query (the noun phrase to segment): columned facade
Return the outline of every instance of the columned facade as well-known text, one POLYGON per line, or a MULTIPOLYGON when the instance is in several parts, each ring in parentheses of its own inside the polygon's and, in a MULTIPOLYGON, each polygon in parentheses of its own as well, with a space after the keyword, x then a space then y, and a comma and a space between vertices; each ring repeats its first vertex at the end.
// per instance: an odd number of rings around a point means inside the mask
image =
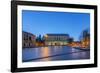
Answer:
POLYGON ((47 34, 43 37, 45 41, 45 45, 49 46, 50 45, 67 45, 69 37, 69 35, 67 34, 47 34))

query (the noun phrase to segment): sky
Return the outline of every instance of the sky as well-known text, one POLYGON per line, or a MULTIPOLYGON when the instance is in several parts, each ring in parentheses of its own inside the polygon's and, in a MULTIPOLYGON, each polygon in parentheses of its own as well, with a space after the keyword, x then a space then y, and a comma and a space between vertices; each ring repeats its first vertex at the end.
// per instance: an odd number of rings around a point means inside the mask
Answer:
POLYGON ((42 36, 46 34, 69 34, 69 36, 74 38, 75 41, 78 41, 79 40, 79 36, 80 36, 82 31, 88 28, 90 28, 90 14, 88 13, 83 13, 67 12, 52 12, 48 11, 50 12, 46 11, 36 11, 26 10, 22 10, 22 30, 28 32, 29 32, 37 36, 39 35, 43 35, 42 36))

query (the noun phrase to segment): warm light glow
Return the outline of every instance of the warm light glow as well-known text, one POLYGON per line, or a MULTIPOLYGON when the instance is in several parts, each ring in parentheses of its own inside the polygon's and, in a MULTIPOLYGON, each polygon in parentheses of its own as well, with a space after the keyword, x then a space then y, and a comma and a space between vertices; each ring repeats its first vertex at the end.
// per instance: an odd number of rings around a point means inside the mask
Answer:
POLYGON ((45 35, 46 39, 48 36, 49 35, 45 35))
MULTIPOLYGON (((50 51, 48 47, 44 47, 42 50, 42 54, 40 54, 44 57, 46 57, 50 56, 50 51)), ((49 61, 51 59, 49 58, 46 58, 42 60, 46 61, 49 61)))

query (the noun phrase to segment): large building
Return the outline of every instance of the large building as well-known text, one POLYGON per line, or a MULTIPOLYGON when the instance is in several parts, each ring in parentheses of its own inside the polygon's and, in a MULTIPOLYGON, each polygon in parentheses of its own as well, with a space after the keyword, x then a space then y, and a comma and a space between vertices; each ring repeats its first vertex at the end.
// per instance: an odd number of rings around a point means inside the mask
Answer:
POLYGON ((69 35, 67 34, 47 34, 43 36, 44 40, 45 40, 45 44, 46 46, 53 45, 67 45, 68 43, 69 35))
POLYGON ((90 46, 90 36, 88 36, 84 37, 81 41, 82 43, 82 47, 85 48, 89 48, 90 46))
POLYGON ((81 38, 82 47, 85 48, 89 48, 90 46, 90 31, 88 30, 84 30, 82 34, 82 40, 81 38))
POLYGON ((28 32, 23 31, 22 34, 22 44, 23 48, 30 48, 35 46, 35 44, 36 36, 28 32))

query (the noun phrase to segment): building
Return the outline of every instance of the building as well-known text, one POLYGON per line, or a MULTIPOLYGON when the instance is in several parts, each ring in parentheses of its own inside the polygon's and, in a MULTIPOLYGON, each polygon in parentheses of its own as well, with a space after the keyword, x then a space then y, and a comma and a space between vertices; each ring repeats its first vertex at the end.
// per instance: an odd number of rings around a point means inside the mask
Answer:
POLYGON ((89 48, 90 46, 90 36, 88 36, 84 37, 81 41, 82 43, 82 47, 85 48, 89 48))
POLYGON ((84 30, 82 34, 82 40, 81 38, 82 47, 85 48, 89 48, 90 46, 90 31, 88 30, 84 30))
POLYGON ((52 45, 50 46, 55 45, 67 45, 68 43, 69 35, 67 34, 47 34, 43 36, 43 38, 45 41, 45 45, 47 46, 52 45))
POLYGON ((23 48, 30 48, 35 46, 35 44, 36 36, 28 32, 23 31, 22 34, 22 44, 23 48))

